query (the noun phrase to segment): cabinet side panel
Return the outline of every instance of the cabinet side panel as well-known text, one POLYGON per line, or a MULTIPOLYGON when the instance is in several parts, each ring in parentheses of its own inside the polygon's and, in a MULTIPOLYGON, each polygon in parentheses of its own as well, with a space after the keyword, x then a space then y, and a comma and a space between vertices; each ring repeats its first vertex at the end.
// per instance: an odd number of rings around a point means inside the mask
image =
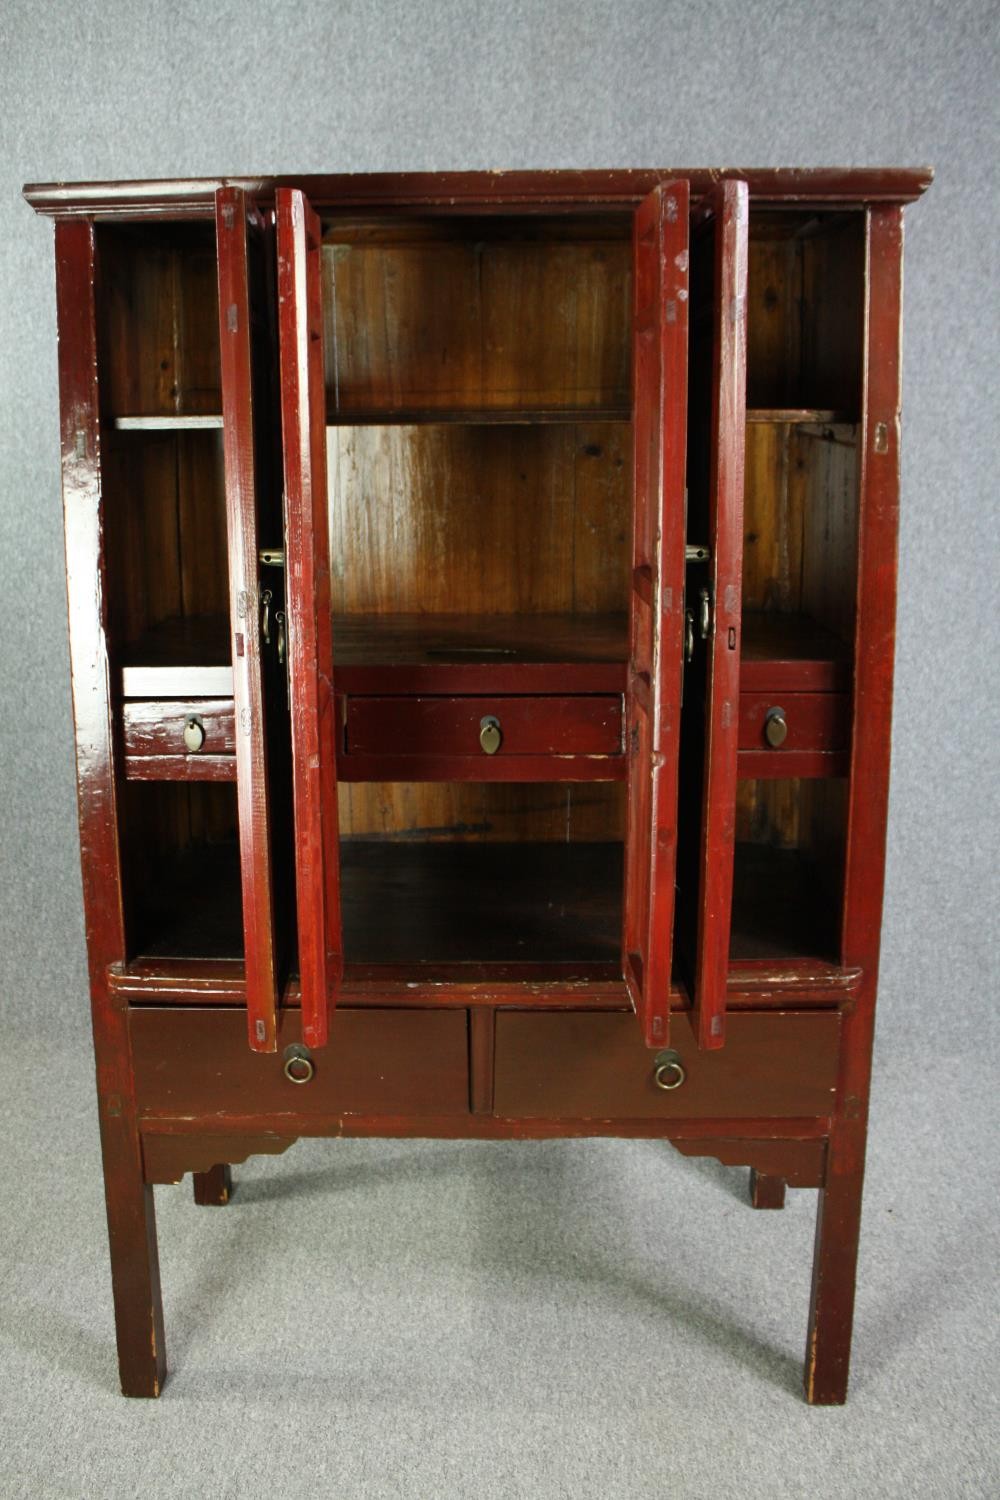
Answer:
POLYGON ((119 854, 117 776, 110 706, 106 581, 102 504, 96 317, 97 261, 93 223, 78 220, 55 225, 62 471, 65 524, 72 685, 76 736, 81 856, 100 1122, 122 1389, 157 1396, 165 1375, 165 1353, 152 1191, 144 1187, 124 1008, 112 1006, 107 983, 108 965, 123 961, 125 946, 119 854))

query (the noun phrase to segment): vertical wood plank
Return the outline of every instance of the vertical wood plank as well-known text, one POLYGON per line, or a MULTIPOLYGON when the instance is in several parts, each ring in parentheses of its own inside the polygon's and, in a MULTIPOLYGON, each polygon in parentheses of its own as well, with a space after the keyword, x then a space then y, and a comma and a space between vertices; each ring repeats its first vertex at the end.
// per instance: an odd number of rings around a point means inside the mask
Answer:
POLYGON ((682 181, 662 184, 638 207, 634 226, 633 423, 633 577, 630 607, 630 658, 626 710, 626 743, 629 755, 624 896, 623 971, 647 1047, 663 1046, 668 1033, 677 833, 677 738, 679 726, 683 608, 689 233, 689 186, 682 181))
POLYGON ((223 426, 230 585, 230 612, 236 722, 236 752, 249 1042, 253 1051, 276 1051, 277 983, 264 695, 259 612, 257 507, 248 251, 248 215, 252 210, 243 190, 222 187, 216 195, 223 426))
POLYGON ((701 902, 694 985, 694 1026, 701 1048, 719 1048, 725 1040, 725 1006, 731 919, 737 770, 741 599, 743 555, 743 494, 746 418, 746 327, 748 192, 746 182, 728 180, 719 189, 715 235, 715 317, 709 491, 711 565, 712 633, 707 666, 705 763, 699 879, 701 902))
POLYGON ((281 387, 285 487, 286 599, 289 629, 289 690, 291 711, 297 905, 303 1039, 309 1047, 324 1046, 343 970, 343 946, 341 933, 336 750, 328 527, 320 223, 301 190, 279 189, 276 196, 281 387))
POLYGON ((469 1009, 469 1053, 470 1109, 474 1115, 489 1115, 493 1113, 494 1102, 495 1020, 496 1015, 495 1008, 488 1006, 475 1006, 469 1009))

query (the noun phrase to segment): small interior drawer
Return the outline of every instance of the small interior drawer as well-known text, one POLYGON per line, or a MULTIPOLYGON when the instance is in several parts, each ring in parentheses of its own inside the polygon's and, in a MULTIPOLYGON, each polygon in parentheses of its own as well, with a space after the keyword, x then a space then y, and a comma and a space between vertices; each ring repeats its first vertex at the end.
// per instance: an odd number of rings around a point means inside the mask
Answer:
POLYGON ((349 696, 346 704, 345 751, 348 756, 467 756, 480 759, 543 755, 619 756, 622 748, 622 696, 601 693, 562 696, 524 695, 468 696, 349 696), (499 745, 490 757, 480 741, 483 724, 495 720, 499 728, 499 745))
POLYGON ((228 1118, 289 1113, 312 1115, 451 1115, 469 1112, 467 1011, 463 1010, 335 1010, 327 1046, 312 1052, 315 1073, 307 1083, 293 1083, 284 1075, 285 1049, 301 1040, 300 1013, 291 1009, 280 1012, 277 1054, 255 1054, 248 1046, 246 1013, 241 1009, 164 1007, 134 1009, 130 1014, 130 1033, 140 1117, 210 1118, 220 1129, 228 1118))
POLYGON ((128 700, 122 708, 127 773, 132 760, 165 757, 182 757, 194 760, 220 756, 235 757, 234 707, 232 698, 178 700, 128 700), (185 731, 192 722, 197 726, 190 743, 185 739, 185 731))
POLYGON ((778 691, 767 694, 743 692, 740 696, 739 751, 767 751, 776 757, 802 751, 835 752, 846 749, 849 725, 848 696, 842 693, 791 693, 778 691), (785 737, 780 747, 772 747, 767 736, 768 721, 779 714, 785 727, 785 737))
POLYGON ((839 1016, 836 1012, 745 1012, 729 1016, 725 1047, 709 1052, 698 1049, 687 1014, 677 1012, 671 1017, 669 1046, 679 1054, 686 1076, 681 1086, 666 1091, 655 1084, 655 1054, 643 1047, 636 1018, 632 1013, 511 1012, 499 1012, 496 1019, 494 1113, 504 1118, 617 1119, 730 1117, 761 1118, 827 1116, 833 1108, 838 1056, 839 1016))

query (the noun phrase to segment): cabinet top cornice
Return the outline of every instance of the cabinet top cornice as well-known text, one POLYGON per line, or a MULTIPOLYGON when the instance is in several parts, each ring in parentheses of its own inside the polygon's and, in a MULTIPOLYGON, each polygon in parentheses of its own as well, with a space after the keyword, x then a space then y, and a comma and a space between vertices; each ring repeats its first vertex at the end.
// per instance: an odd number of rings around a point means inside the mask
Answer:
POLYGON ((753 198, 761 202, 831 205, 912 202, 924 192, 934 177, 931 167, 822 168, 751 168, 725 167, 604 170, 496 171, 425 173, 303 175, 27 184, 23 196, 38 213, 58 217, 206 217, 214 211, 214 193, 222 186, 240 187, 267 202, 279 185, 303 188, 317 208, 328 210, 422 209, 454 212, 515 208, 524 211, 558 211, 576 208, 625 208, 635 205, 659 182, 686 177, 696 199, 725 177, 746 180, 753 198))

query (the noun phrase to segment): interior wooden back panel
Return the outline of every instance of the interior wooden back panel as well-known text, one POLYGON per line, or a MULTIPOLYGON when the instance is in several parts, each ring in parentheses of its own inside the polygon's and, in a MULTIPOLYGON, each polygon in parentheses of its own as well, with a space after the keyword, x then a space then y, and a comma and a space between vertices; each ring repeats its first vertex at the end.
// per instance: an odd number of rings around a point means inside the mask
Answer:
POLYGON ((624 787, 619 784, 525 784, 503 783, 341 783, 338 789, 341 836, 479 842, 541 841, 558 842, 620 840, 624 834, 624 787))
POLYGON ((98 227, 101 273, 99 305, 102 406, 106 415, 207 415, 221 412, 215 243, 210 225, 175 224, 148 229, 142 226, 98 227))
POLYGON ((463 408, 482 409, 589 407, 628 409, 630 397, 629 347, 630 255, 627 218, 611 216, 598 219, 445 219, 403 223, 327 224, 324 240, 324 288, 327 403, 329 414, 376 410, 463 408))
MULTIPOLYGON (((237 833, 235 785, 203 782, 124 782, 120 790, 122 815, 122 872, 129 956, 141 952, 149 936, 148 910, 163 900, 172 882, 177 880, 175 861, 186 851, 203 851, 214 846, 235 844, 237 833)), ((188 893, 196 907, 199 899, 196 890, 188 893)), ((238 941, 232 956, 240 956, 238 941)))
POLYGON ((134 432, 115 434, 111 431, 104 449, 104 491, 109 574, 113 585, 109 601, 114 654, 126 660, 144 633, 166 620, 224 613, 228 606, 228 569, 221 432, 134 432))
POLYGON ((834 214, 784 210, 752 212, 750 228, 748 294, 748 406, 759 408, 820 408, 855 417, 860 410, 864 249, 864 221, 862 212, 834 214))
POLYGON ((802 505, 803 527, 802 574, 801 588, 803 612, 849 644, 853 643, 856 611, 859 505, 858 428, 854 426, 802 427, 796 435, 796 470, 800 475, 806 499, 802 505))
POLYGON ((444 612, 448 613, 589 612, 625 611, 628 585, 628 513, 631 473, 629 424, 604 422, 590 424, 361 426, 328 428, 332 598, 334 613, 444 612))
POLYGON ((744 507, 743 609, 806 614, 849 644, 853 637, 857 551, 858 498, 857 427, 850 424, 793 424, 785 422, 750 422, 747 431, 744 507))

